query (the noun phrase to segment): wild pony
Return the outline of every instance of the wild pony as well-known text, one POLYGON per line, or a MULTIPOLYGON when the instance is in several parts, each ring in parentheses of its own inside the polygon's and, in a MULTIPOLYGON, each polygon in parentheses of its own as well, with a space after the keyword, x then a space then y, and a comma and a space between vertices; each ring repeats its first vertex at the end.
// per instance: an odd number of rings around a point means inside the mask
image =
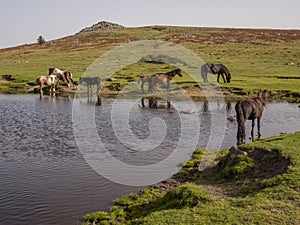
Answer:
POLYGON ((55 88, 59 80, 65 81, 61 75, 52 75, 48 76, 43 76, 37 77, 35 83, 39 85, 40 93, 40 98, 44 97, 43 96, 43 88, 46 86, 50 86, 50 95, 55 95, 55 88))
POLYGON ((183 75, 181 69, 177 69, 164 73, 160 73, 154 74, 150 77, 149 86, 149 92, 154 92, 152 91, 156 90, 158 84, 162 85, 167 84, 167 91, 170 91, 170 87, 172 79, 177 75, 179 75, 181 78, 183 75))
POLYGON ((228 69, 225 65, 221 64, 214 64, 206 63, 201 66, 201 75, 203 79, 204 82, 208 82, 207 75, 207 73, 216 74, 218 74, 217 81, 219 83, 220 74, 222 76, 224 83, 230 83, 231 79, 231 75, 228 69), (226 81, 225 79, 226 76, 226 81), (225 78, 224 76, 225 74, 225 78))
POLYGON ((251 138, 253 142, 254 140, 254 133, 255 119, 257 119, 258 134, 258 138, 262 137, 261 136, 260 129, 260 121, 262 116, 263 110, 267 100, 266 94, 266 90, 260 90, 257 97, 256 98, 248 99, 244 99, 237 102, 235 106, 236 116, 238 124, 237 137, 237 144, 238 146, 245 143, 246 136, 245 131, 245 122, 248 120, 252 120, 251 138))
POLYGON ((88 96, 91 95, 92 95, 92 86, 95 85, 97 86, 96 94, 98 97, 99 93, 99 92, 101 88, 101 78, 96 76, 97 77, 80 77, 79 82, 79 84, 83 84, 87 85, 87 92, 88 96))
POLYGON ((62 76, 64 82, 67 83, 67 84, 70 89, 71 85, 74 86, 74 82, 72 78, 72 73, 68 71, 63 71, 59 69, 55 68, 49 68, 49 74, 47 75, 58 75, 62 76))
POLYGON ((150 81, 151 83, 151 76, 149 76, 143 75, 145 76, 140 76, 140 78, 138 80, 138 84, 141 83, 141 89, 143 94, 144 92, 144 85, 147 81, 149 85, 148 86, 148 91, 150 91, 151 86, 150 81))

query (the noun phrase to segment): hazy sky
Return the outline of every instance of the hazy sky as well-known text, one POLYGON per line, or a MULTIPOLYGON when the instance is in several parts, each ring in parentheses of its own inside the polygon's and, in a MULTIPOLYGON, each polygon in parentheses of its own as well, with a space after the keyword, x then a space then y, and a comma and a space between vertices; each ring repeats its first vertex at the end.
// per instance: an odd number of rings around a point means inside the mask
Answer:
POLYGON ((74 34, 83 28, 104 20, 121 24, 129 27, 136 26, 159 25, 170 25, 210 27, 240 27, 263 28, 284 28, 288 29, 293 28, 300 29, 300 0, 206 0, 208 1, 197 0, 100 0, 1 0, 0 5, 0 25, 1 29, 0 48, 15 46, 28 43, 35 43, 39 35, 42 35, 47 41, 74 34))

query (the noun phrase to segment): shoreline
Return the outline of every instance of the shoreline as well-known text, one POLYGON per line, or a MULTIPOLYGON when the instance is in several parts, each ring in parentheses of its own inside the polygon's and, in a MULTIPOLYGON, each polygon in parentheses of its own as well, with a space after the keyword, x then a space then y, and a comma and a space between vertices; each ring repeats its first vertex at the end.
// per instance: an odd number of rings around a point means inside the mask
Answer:
MULTIPOLYGON (((224 97, 225 101, 237 101, 243 98, 247 98, 256 97, 256 94, 259 90, 246 91, 241 88, 237 90, 234 88, 221 87, 222 91, 218 94, 222 97, 224 97)), ((276 101, 286 101, 290 103, 300 103, 300 93, 295 92, 286 90, 267 90, 267 94, 269 102, 276 101)), ((112 91, 105 87, 100 90, 100 97, 107 98, 114 98, 117 96, 124 96, 128 98, 131 96, 137 96, 142 98, 150 95, 137 92, 126 92, 112 91)), ((186 88, 182 88, 186 95, 187 95, 194 101, 204 101, 208 99, 206 98, 212 96, 206 96, 199 86, 191 86, 186 88)), ((10 88, 6 85, 8 89, 0 90, 0 94, 37 94, 38 96, 39 92, 37 86, 32 86, 26 89, 10 88)), ((57 96, 66 97, 74 97, 78 92, 77 88, 70 89, 66 87, 61 85, 57 90, 58 90, 57 96)), ((170 92, 170 97, 176 96, 176 90, 170 92)), ((86 94, 86 91, 80 91, 79 94, 86 94)), ((162 96, 166 93, 159 93, 158 96, 162 96)), ((46 90, 44 95, 49 95, 46 90)))

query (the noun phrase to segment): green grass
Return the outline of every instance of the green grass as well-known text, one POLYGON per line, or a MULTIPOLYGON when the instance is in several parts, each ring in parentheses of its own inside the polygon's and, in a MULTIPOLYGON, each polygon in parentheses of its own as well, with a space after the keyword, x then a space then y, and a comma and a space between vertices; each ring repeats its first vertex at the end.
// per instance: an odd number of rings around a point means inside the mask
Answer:
MULTIPOLYGON (((93 61, 108 51, 122 44, 138 40, 163 40, 177 43, 190 50, 200 57, 206 62, 223 63, 230 69, 233 78, 230 84, 219 83, 225 92, 235 95, 245 95, 261 88, 266 88, 273 97, 281 97, 290 101, 299 102, 300 86, 300 70, 298 66, 300 55, 299 31, 251 30, 181 27, 154 26, 107 31, 75 35, 40 45, 35 44, 6 50, 0 50, 0 75, 11 74, 16 80, 12 83, 23 84, 34 81, 37 76, 46 75, 49 67, 55 67, 72 71, 76 81, 83 75, 86 70, 93 61), (295 79, 283 79, 289 77, 295 79)), ((112 90, 126 86, 128 81, 142 75, 150 75, 154 73, 167 71, 173 66, 167 65, 144 63, 137 63, 121 69, 114 75, 119 79, 112 86, 112 90)), ((186 74, 183 78, 174 79, 184 88, 194 86, 195 82, 186 74)), ((5 84, 1 83, 0 92, 16 91, 5 84)))
POLYGON ((241 146, 241 150, 248 152, 248 155, 242 156, 232 159, 228 156, 228 150, 220 151, 215 161, 215 165, 201 172, 196 169, 206 152, 202 150, 195 151, 191 159, 182 165, 182 169, 175 177, 180 181, 180 185, 171 186, 167 191, 156 186, 144 190, 138 194, 130 194, 116 200, 114 205, 108 213, 100 212, 89 214, 85 217, 85 224, 157 224, 249 224, 300 224, 300 218, 300 132, 293 134, 287 134, 257 141, 253 143, 241 146), (268 173, 260 167, 271 168, 268 173))

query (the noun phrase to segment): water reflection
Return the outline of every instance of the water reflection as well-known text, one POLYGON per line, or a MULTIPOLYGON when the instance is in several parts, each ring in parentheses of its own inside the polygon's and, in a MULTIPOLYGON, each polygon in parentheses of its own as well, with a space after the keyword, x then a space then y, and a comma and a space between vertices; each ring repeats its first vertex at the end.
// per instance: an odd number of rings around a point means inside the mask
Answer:
MULTIPOLYGON (((0 224, 33 224, 75 224, 84 214, 98 210, 106 210, 114 198, 126 193, 139 190, 141 188, 124 186, 112 183, 95 173, 86 163, 80 153, 73 132, 72 109, 72 99, 57 96, 53 98, 46 96, 41 101, 37 95, 0 95, 0 200, 1 204, 0 215, 0 224)), ((200 134, 197 148, 205 148, 212 131, 211 116, 212 111, 219 113, 227 112, 227 116, 234 116, 234 103, 202 102, 195 102, 196 108, 195 113, 180 113, 189 110, 189 104, 182 102, 168 102, 172 106, 176 104, 180 109, 176 111, 171 107, 167 110, 146 110, 139 106, 141 100, 134 104, 129 116, 129 126, 133 133, 141 139, 146 138, 150 135, 149 122, 154 116, 162 119, 167 125, 167 135, 162 144, 152 151, 139 152, 125 147, 114 134, 110 120, 111 114, 112 100, 102 99, 102 107, 95 107, 95 117, 97 133, 112 156, 123 162, 138 165, 145 165, 161 161, 170 154, 180 138, 180 116, 187 122, 199 117, 200 134)), ((300 126, 300 111, 297 104, 281 103, 269 103, 263 114, 261 126, 263 137, 265 137, 298 131, 300 126)), ((226 124, 226 134, 221 148, 228 148, 235 144, 236 138, 237 124, 228 120, 226 124)), ((83 108, 94 107, 84 99, 79 106, 83 108)), ((247 136, 250 136, 250 124, 246 125, 247 136)), ((149 99, 144 99, 144 107, 149 107, 149 99)), ((125 100, 120 105, 132 104, 131 100, 125 100)), ((195 133, 191 130, 190 137, 195 137, 195 133)), ((168 104, 165 100, 162 104, 168 108, 168 104)), ((185 154, 184 148, 181 154, 185 154)), ((156 104, 150 103, 151 106, 156 104)))
POLYGON ((141 99, 141 103, 143 108, 148 107, 152 109, 170 109, 171 107, 171 101, 169 99, 165 99, 155 96, 147 96, 149 97, 144 97, 141 99), (148 100, 148 104, 146 107, 145 100, 148 100))

